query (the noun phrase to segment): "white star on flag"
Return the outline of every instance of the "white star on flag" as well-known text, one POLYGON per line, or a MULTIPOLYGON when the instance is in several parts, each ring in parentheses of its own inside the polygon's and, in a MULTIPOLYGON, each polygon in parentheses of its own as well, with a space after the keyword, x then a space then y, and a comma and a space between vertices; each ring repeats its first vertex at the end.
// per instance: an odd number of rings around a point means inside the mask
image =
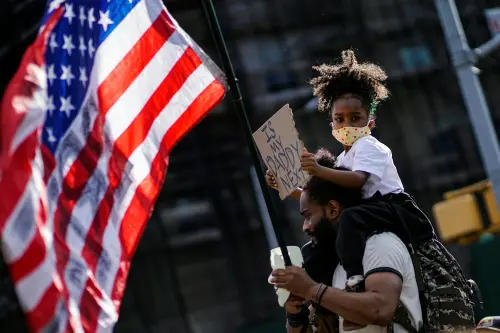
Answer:
POLYGON ((49 45, 50 48, 52 53, 54 53, 54 49, 59 46, 57 42, 56 41, 56 36, 54 32, 52 35, 51 33, 49 45))
POLYGON ((89 24, 89 28, 92 29, 92 26, 93 24, 96 20, 94 16, 94 8, 90 8, 88 12, 88 16, 87 16, 89 24))
POLYGON ((71 65, 65 66, 66 65, 62 65, 62 70, 63 72, 60 78, 62 80, 66 80, 66 81, 69 87, 71 84, 71 80, 75 78, 71 71, 71 65))
POLYGON ((104 31, 107 31, 108 25, 115 23, 109 18, 109 10, 105 12, 99 11, 100 17, 98 24, 99 24, 103 27, 104 31))
POLYGON ((70 25, 71 23, 72 25, 72 19, 76 17, 76 16, 73 10, 73 4, 65 4, 65 10, 64 17, 68 19, 70 25))
POLYGON ((89 39, 88 44, 88 50, 90 57, 93 57, 93 55, 95 52, 95 48, 94 48, 92 39, 89 39))
POLYGON ((85 44, 84 38, 83 36, 79 36, 79 49, 83 58, 84 54, 85 56, 85 50, 86 52, 87 48, 85 44))
POLYGON ((86 18, 85 13, 85 8, 82 6, 80 6, 79 9, 79 19, 82 26, 84 26, 86 18))
POLYGON ((60 7, 61 4, 65 2, 65 0, 54 0, 50 3, 48 11, 49 13, 60 7))
POLYGON ((53 84, 54 79, 58 78, 57 77, 55 73, 55 69, 54 64, 48 66, 48 70, 47 77, 51 85, 53 84))
POLYGON ((54 110, 55 110, 55 106, 53 100, 53 96, 48 96, 47 101, 47 110, 49 113, 51 117, 54 110))
POLYGON ((57 140, 54 135, 53 133, 53 129, 49 127, 47 127, 48 138, 48 142, 51 143, 53 143, 57 141, 57 140))
POLYGON ((67 51, 70 56, 72 52, 72 51, 75 47, 73 43, 72 42, 72 35, 63 35, 64 42, 62 48, 63 49, 67 51))
POLYGON ((86 83, 88 80, 85 70, 84 66, 79 68, 80 74, 79 81, 81 81, 84 87, 86 84, 86 83))
POLYGON ((70 112, 76 108, 71 104, 71 96, 69 96, 66 98, 65 98, 61 96, 60 98, 61 102, 60 112, 65 112, 68 117, 70 117, 70 112))

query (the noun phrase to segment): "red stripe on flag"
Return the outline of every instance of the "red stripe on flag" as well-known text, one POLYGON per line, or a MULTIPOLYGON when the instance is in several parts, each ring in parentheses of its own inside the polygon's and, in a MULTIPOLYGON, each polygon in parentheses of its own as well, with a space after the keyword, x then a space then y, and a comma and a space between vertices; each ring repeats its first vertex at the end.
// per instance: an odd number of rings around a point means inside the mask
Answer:
POLYGON ((109 110, 143 70, 146 65, 151 61, 161 47, 175 31, 166 12, 163 11, 137 43, 127 54, 106 78, 99 87, 99 104, 101 112, 107 113, 109 110))
MULTIPOLYGON (((35 234, 28 247, 21 257, 17 260, 9 264, 11 266, 9 267, 11 274, 12 280, 16 283, 32 272, 43 263, 44 260, 47 253, 47 249, 42 235, 38 229, 35 234)), ((43 221, 43 225, 45 224, 45 218, 43 221)), ((42 225, 38 225, 39 229, 42 225)))
POLYGON ((50 150, 43 144, 41 144, 40 147, 42 155, 42 158, 44 166, 44 173, 43 177, 44 183, 47 183, 55 167, 56 163, 55 159, 50 150))
MULTIPOLYGON (((114 202, 114 193, 119 185, 128 160, 137 147, 145 140, 154 121, 164 108, 167 106, 171 99, 179 90, 188 78, 196 69, 201 63, 201 61, 192 49, 189 47, 176 63, 148 101, 139 114, 119 138, 115 142, 112 155, 109 162, 108 173, 108 177, 110 182, 89 230, 82 253, 82 255, 88 264, 91 275, 95 275, 97 264, 103 249, 102 243, 105 230, 107 226, 114 202)), ((93 317, 93 326, 90 327, 90 331, 95 330, 100 309, 96 309, 95 317, 93 317)), ((87 280, 87 285, 84 292, 91 289, 90 280, 87 280)), ((83 297, 81 301, 81 306, 83 306, 83 297)), ((97 288, 95 285, 91 288, 97 288)))
POLYGON ((21 143, 11 157, 7 169, 2 172, 2 176, 0 180, 0 189, 8 190, 8 195, 3 195, 2 200, 0 200, 0 232, 2 233, 10 215, 11 215, 21 199, 28 183, 31 177, 32 169, 31 164, 35 156, 36 151, 36 147, 38 143, 38 131, 35 131, 21 143))
POLYGON ((120 239, 122 246, 122 254, 120 260, 120 264, 115 279, 111 295, 111 298, 115 305, 118 314, 121 303, 130 266, 130 261, 138 245, 139 239, 143 232, 147 220, 151 215, 154 203, 162 186, 168 161, 168 155, 175 144, 200 121, 202 117, 218 104, 224 95, 224 88, 218 81, 214 81, 196 98, 190 106, 173 125, 168 131, 162 140, 160 151, 155 157, 153 161, 150 174, 144 179, 138 187, 132 200, 125 214, 120 227, 120 239))
POLYGON ((90 276, 87 280, 81 299, 80 306, 80 319, 83 328, 85 332, 96 332, 97 328, 97 321, 96 314, 99 315, 101 308, 100 303, 96 300, 101 300, 103 296, 98 284, 95 280, 94 276, 90 276))
POLYGON ((31 311, 26 312, 26 316, 29 326, 33 332, 37 332, 44 328, 48 324, 50 320, 52 320, 56 310, 56 306, 60 297, 60 292, 56 285, 54 281, 47 290, 46 290, 37 306, 31 311))

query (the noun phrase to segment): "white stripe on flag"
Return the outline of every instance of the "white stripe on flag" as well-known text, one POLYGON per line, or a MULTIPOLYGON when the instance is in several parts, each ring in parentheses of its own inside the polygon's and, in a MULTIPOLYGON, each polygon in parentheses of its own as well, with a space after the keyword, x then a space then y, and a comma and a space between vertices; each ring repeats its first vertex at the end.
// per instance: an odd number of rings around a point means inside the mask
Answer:
MULTIPOLYGON (((31 163, 31 168, 33 171, 25 189, 13 212, 7 222, 2 235, 2 242, 5 247, 5 259, 7 263, 11 263, 17 261, 25 252, 33 239, 38 227, 32 217, 38 215, 38 211, 44 208, 40 206, 40 200, 44 201, 46 206, 45 188, 42 177, 43 171, 43 163, 41 160, 41 154, 40 149, 37 149, 34 160, 31 163)), ((51 242, 51 238, 47 241, 51 242)))

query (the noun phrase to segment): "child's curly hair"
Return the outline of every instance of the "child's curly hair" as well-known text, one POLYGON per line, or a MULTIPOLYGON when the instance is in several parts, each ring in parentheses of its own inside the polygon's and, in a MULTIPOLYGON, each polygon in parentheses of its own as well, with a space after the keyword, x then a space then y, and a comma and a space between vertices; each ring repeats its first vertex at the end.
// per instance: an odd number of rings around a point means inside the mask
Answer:
POLYGON ((344 50, 342 53, 342 63, 333 65, 323 64, 312 68, 318 71, 320 75, 310 80, 313 90, 314 95, 318 97, 318 108, 320 112, 330 112, 333 106, 333 102, 341 96, 347 94, 354 94, 359 96, 369 112, 373 117, 377 105, 384 100, 388 98, 389 92, 383 83, 387 78, 385 71, 379 66, 369 62, 361 63, 357 62, 355 54, 353 50, 344 50))

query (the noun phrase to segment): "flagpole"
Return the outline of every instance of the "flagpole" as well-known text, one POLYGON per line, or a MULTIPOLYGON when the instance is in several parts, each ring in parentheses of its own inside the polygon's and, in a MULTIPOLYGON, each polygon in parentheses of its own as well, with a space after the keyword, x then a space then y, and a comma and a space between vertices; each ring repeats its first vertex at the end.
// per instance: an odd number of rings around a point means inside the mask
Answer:
POLYGON ((287 266, 292 266, 291 261, 278 225, 278 217, 269 192, 264 175, 258 152, 253 139, 252 132, 245 109, 241 93, 229 55, 212 0, 202 0, 204 13, 208 21, 210 30, 220 57, 225 72, 235 108, 244 133, 246 142, 253 162, 255 166, 257 176, 269 214, 272 227, 273 227, 277 242, 283 255, 284 261, 287 266))

